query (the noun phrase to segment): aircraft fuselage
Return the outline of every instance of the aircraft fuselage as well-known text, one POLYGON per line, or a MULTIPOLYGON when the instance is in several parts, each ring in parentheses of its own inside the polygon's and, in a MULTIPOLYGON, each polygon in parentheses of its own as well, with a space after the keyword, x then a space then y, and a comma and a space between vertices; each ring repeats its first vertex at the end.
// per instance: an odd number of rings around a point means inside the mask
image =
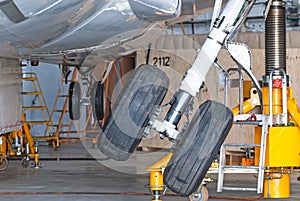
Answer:
POLYGON ((87 1, 79 0, 49 0, 45 1, 35 0, 27 1, 15 0, 14 3, 5 4, 0 2, 0 27, 1 25, 0 38, 1 41, 7 41, 25 56, 30 54, 45 53, 50 53, 54 54, 71 51, 70 50, 81 52, 97 49, 108 49, 144 34, 146 30, 154 27, 153 23, 142 21, 136 18, 130 7, 127 0, 119 1, 97 1, 91 0, 87 1), (2 12, 11 8, 10 14, 2 12))

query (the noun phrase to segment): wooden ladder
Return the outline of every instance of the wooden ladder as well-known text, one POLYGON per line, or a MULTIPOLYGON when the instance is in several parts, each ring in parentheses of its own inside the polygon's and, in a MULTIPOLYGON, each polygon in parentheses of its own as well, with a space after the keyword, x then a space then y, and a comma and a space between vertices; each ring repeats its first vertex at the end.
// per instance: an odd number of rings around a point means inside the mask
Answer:
POLYGON ((68 103, 69 103, 68 87, 70 82, 78 80, 77 79, 78 75, 78 71, 74 66, 72 73, 72 75, 71 79, 67 80, 66 81, 64 77, 61 78, 60 83, 55 101, 50 115, 53 120, 53 124, 47 126, 52 126, 56 128, 55 136, 57 136, 59 140, 59 143, 64 143, 70 140, 70 137, 71 133, 78 133, 78 131, 74 130, 72 130, 74 126, 74 121, 64 117, 69 113, 68 103))
POLYGON ((45 97, 44 97, 41 86, 38 79, 37 74, 33 72, 23 72, 22 75, 23 85, 27 86, 28 87, 28 91, 24 91, 22 92, 23 98, 23 111, 26 116, 26 111, 36 111, 36 113, 42 116, 43 120, 39 120, 31 118, 32 119, 27 121, 31 128, 32 127, 36 125, 45 125, 46 129, 43 135, 33 136, 34 141, 48 141, 52 143, 54 147, 60 146, 59 145, 59 141, 57 137, 55 134, 56 130, 55 127, 51 126, 52 124, 52 119, 46 103, 45 97), (30 99, 31 101, 31 105, 27 104, 25 100, 30 99), (26 84, 26 83, 30 83, 31 84, 26 84))

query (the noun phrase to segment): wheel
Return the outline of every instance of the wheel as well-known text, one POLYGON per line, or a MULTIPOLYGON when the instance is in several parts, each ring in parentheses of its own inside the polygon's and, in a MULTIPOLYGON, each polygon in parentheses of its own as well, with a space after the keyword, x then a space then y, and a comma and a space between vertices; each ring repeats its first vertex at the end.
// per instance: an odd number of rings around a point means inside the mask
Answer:
POLYGON ((22 167, 27 168, 29 167, 29 158, 25 157, 23 158, 22 159, 22 167))
POLYGON ((149 113, 151 113, 152 109, 155 105, 160 105, 168 89, 169 80, 166 74, 157 68, 150 65, 143 65, 134 71, 131 78, 122 90, 115 103, 112 109, 112 112, 108 118, 108 120, 103 129, 103 133, 98 140, 98 147, 107 156, 118 161, 123 161, 129 158, 139 144, 143 136, 143 132, 149 120, 149 113))
POLYGON ((233 115, 230 109, 224 105, 215 101, 207 101, 201 105, 200 105, 191 122, 183 134, 181 139, 176 146, 174 152, 166 169, 164 175, 164 182, 169 189, 176 193, 181 194, 186 196, 190 195, 196 191, 200 185, 206 173, 214 159, 226 137, 233 123, 233 115))
POLYGON ((104 88, 100 81, 94 83, 92 91, 93 109, 97 120, 102 120, 104 117, 104 88))
POLYGON ((189 200, 192 201, 207 201, 209 197, 209 194, 207 188, 205 186, 201 186, 199 190, 195 193, 193 193, 193 194, 189 196, 189 200))
POLYGON ((0 171, 4 171, 8 166, 8 162, 7 157, 3 156, 0 156, 0 171))
POLYGON ((71 120, 78 120, 80 117, 80 104, 81 88, 79 83, 77 82, 71 82, 69 88, 69 116, 71 120))

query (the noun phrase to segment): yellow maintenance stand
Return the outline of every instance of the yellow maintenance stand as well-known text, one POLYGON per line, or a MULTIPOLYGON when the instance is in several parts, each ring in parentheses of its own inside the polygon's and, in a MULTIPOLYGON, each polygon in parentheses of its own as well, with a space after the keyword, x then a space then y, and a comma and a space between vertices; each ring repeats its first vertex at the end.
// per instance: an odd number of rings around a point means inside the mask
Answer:
MULTIPOLYGON (((296 100, 293 97, 292 89, 287 86, 288 81, 284 68, 271 68, 267 78, 268 80, 262 88, 263 116, 267 125, 267 132, 262 132, 263 126, 255 126, 255 134, 254 145, 261 144, 265 144, 265 149, 263 149, 259 146, 255 146, 255 166, 259 167, 263 166, 264 171, 263 184, 263 196, 266 198, 286 198, 290 197, 290 174, 293 168, 300 166, 300 110, 296 104, 296 100), (263 151, 263 163, 261 163, 260 158, 261 151, 263 151), (265 142, 262 142, 262 135, 266 136, 265 142)), ((245 91, 250 90, 250 96, 243 93, 243 99, 247 99, 240 105, 232 109, 234 115, 242 114, 242 115, 252 111, 256 106, 260 105, 257 93, 252 93, 258 90, 254 88, 249 90, 247 86, 245 91)), ((256 122, 256 117, 260 116, 260 114, 248 114, 249 118, 245 121, 256 122)))
POLYGON ((0 140, 1 138, 0 151, 0 170, 4 170, 8 167, 8 162, 7 158, 12 157, 21 157, 22 159, 22 164, 24 167, 28 167, 29 165, 30 158, 34 158, 34 162, 31 167, 38 168, 42 166, 39 162, 39 155, 38 144, 34 142, 34 141, 31 135, 29 126, 27 122, 26 121, 24 113, 22 115, 22 121, 23 123, 22 130, 17 130, 10 133, 5 134, 1 135, 0 140))
MULTIPOLYGON (((267 198, 288 198, 290 195, 290 173, 293 167, 300 165, 300 115, 296 102, 292 95, 292 90, 289 86, 289 78, 286 74, 286 29, 285 2, 281 0, 268 1, 268 6, 269 10, 266 14, 265 29, 265 73, 262 84, 262 97, 264 106, 263 113, 267 118, 269 127, 267 135, 265 155, 264 195, 267 198)), ((255 132, 255 141, 260 142, 260 131, 261 127, 256 127, 255 132)), ((256 160, 260 151, 264 151, 257 147, 255 152, 256 160)))
MULTIPOLYGON (((264 114, 269 114, 270 118, 270 126, 268 132, 265 159, 265 169, 264 192, 264 197, 269 198, 286 198, 290 197, 290 175, 292 167, 299 166, 300 164, 300 119, 300 114, 295 100, 292 95, 292 89, 286 86, 286 77, 283 69, 273 69, 281 72, 283 75, 283 79, 278 79, 274 80, 271 72, 270 80, 272 80, 268 87, 263 87, 264 114)), ((255 127, 255 142, 257 143, 260 141, 261 127, 255 127)), ((256 148, 255 155, 257 159, 259 155, 259 148, 256 148)), ((256 159, 256 164, 259 163, 256 159)))

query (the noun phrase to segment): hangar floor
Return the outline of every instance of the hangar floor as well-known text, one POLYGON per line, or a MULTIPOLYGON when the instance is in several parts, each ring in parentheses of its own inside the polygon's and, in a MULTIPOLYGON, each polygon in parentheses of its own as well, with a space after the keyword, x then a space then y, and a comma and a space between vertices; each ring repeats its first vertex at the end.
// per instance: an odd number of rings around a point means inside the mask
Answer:
MULTIPOLYGON (((93 159, 90 153, 79 143, 70 146, 62 145, 57 152, 47 146, 41 146, 41 161, 44 165, 41 169, 22 168, 20 160, 10 160, 8 168, 4 171, 0 173, 0 201, 12 200, 17 201, 29 200, 33 201, 40 200, 46 201, 51 200, 59 201, 66 200, 80 201, 79 200, 91 201, 95 200, 118 201, 142 201, 151 200, 148 190, 145 186, 148 182, 148 175, 143 172, 139 172, 143 165, 151 164, 166 152, 162 151, 152 155, 134 155, 135 162, 131 161, 130 163, 113 165, 109 168, 107 164, 100 161, 109 161, 104 157, 98 161, 93 159), (141 174, 128 174, 133 170, 141 174)), ((225 200, 234 200, 230 197, 240 198, 246 200, 256 200, 260 199, 256 193, 250 192, 231 192, 216 193, 216 174, 210 175, 214 181, 207 186, 210 196, 210 201, 225 200)), ((228 183, 240 186, 246 185, 250 183, 256 184, 253 175, 247 174, 235 174, 228 176, 228 183)), ((300 175, 293 174, 291 178, 291 197, 288 199, 280 199, 280 201, 293 200, 300 200, 300 193, 299 182, 297 183, 296 178, 300 175)), ((168 196, 163 197, 163 201, 188 201, 187 197, 174 196, 171 191, 167 191, 168 196)), ((261 199, 264 200, 273 200, 271 199, 261 199)))

